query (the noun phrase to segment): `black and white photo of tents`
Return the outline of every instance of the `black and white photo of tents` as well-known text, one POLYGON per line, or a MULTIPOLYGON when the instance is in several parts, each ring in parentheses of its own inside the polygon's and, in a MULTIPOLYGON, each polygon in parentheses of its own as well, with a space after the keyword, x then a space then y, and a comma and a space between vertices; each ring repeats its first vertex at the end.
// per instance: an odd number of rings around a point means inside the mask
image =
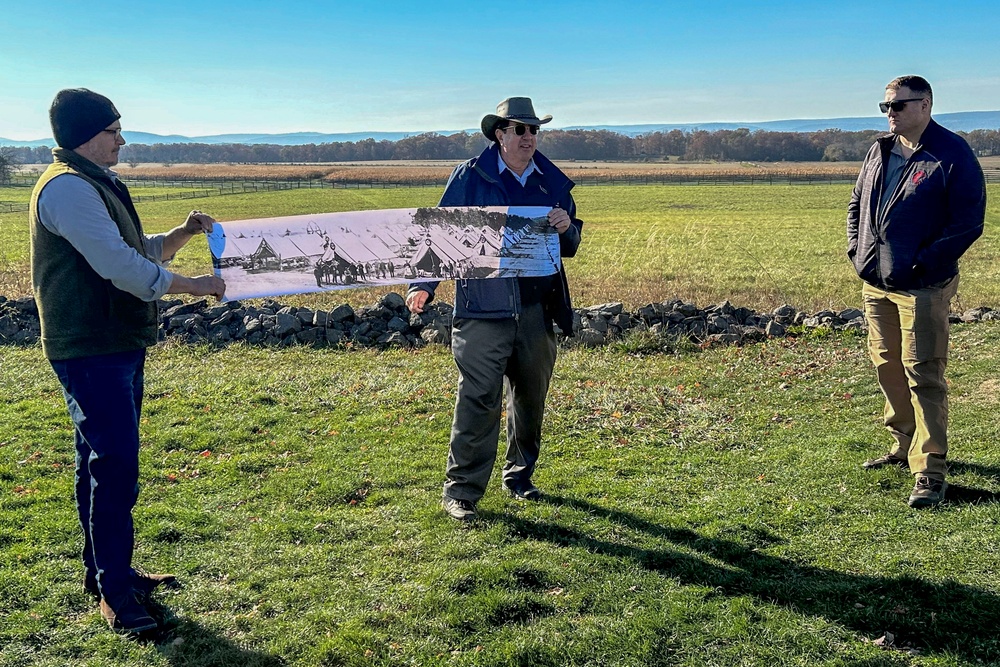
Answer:
POLYGON ((396 284, 421 279, 445 280, 525 275, 547 275, 558 271, 558 239, 545 223, 526 230, 525 221, 544 219, 548 208, 482 207, 451 207, 445 208, 401 209, 333 213, 217 223, 208 239, 215 272, 227 282, 226 299, 251 298, 374 285, 396 284), (514 222, 519 231, 511 234, 506 223, 514 222))

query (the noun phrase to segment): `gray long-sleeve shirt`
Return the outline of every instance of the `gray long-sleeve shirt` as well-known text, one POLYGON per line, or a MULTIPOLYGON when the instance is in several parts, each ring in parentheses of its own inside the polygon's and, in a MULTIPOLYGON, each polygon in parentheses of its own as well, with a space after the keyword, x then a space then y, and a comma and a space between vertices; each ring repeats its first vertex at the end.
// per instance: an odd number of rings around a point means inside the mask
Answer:
MULTIPOLYGON (((98 192, 84 179, 68 174, 56 177, 45 186, 38 200, 38 210, 41 223, 51 232, 66 239, 87 261, 96 273, 119 289, 129 293, 144 301, 154 301, 165 295, 172 281, 172 274, 164 268, 171 258, 164 261, 150 260, 125 243, 98 192)), ((146 246, 152 258, 162 257, 164 234, 145 235, 146 246)), ((110 176, 115 179, 115 172, 108 170, 110 176)))

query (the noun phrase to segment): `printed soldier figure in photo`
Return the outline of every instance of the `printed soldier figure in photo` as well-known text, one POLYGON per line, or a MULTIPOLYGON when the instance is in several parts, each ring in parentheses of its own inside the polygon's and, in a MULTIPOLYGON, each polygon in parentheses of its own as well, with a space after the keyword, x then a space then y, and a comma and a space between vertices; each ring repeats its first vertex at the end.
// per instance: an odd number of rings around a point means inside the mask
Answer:
MULTIPOLYGON (((507 389, 507 448, 503 470, 503 486, 516 499, 537 500, 542 494, 532 480, 540 451, 544 405, 556 357, 555 321, 563 331, 572 332, 573 316, 565 270, 542 277, 459 279, 456 284, 456 301, 451 348, 460 374, 442 500, 444 511, 459 522, 477 518, 476 506, 486 490, 497 455, 503 389, 507 389)), ((538 117, 529 98, 513 97, 500 102, 495 113, 484 116, 480 130, 493 143, 478 156, 454 169, 438 206, 552 206, 547 223, 558 232, 561 256, 575 256, 581 239, 582 221, 576 218, 576 208, 571 192, 574 183, 536 149, 539 126, 550 121, 552 116, 538 117)), ((410 286, 406 301, 411 312, 420 313, 433 297, 437 282, 418 282, 410 286)))
POLYGON ((863 283, 862 295, 869 328, 869 349, 885 399, 884 422, 894 442, 888 454, 864 462, 866 470, 894 466, 909 469, 916 479, 908 504, 917 508, 938 505, 946 496, 948 403, 945 373, 948 351, 950 302, 959 288, 958 260, 983 232, 986 201, 985 178, 977 158, 964 139, 938 125, 931 117, 933 98, 930 84, 919 76, 902 76, 888 83, 880 110, 888 115, 890 134, 878 139, 866 156, 850 202, 847 221, 848 255, 863 283))
POLYGON ((32 284, 40 315, 42 347, 60 381, 75 430, 76 456, 75 496, 84 539, 85 590, 100 600, 100 612, 114 630, 135 636, 156 630, 164 621, 161 611, 148 597, 158 585, 173 583, 175 576, 143 572, 132 565, 134 538, 132 511, 139 493, 139 435, 146 349, 156 343, 158 330, 157 300, 169 292, 222 298, 226 283, 212 274, 189 279, 163 268, 193 236, 212 230, 213 218, 193 210, 183 224, 164 234, 146 235, 126 187, 112 170, 123 144, 120 115, 109 99, 86 89, 69 89, 58 92, 49 110, 52 128, 58 147, 53 150, 53 163, 38 180, 31 197, 30 218, 32 284))

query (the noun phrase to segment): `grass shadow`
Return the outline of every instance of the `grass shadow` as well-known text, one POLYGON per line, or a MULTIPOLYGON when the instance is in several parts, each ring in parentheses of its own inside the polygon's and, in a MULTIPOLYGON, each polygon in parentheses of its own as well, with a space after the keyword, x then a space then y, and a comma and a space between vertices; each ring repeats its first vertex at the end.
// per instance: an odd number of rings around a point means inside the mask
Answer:
POLYGON ((962 474, 964 473, 975 474, 990 478, 1000 485, 1000 467, 957 460, 953 460, 948 462, 950 474, 962 474))
POLYGON ((153 642, 161 655, 168 660, 171 665, 189 667, 227 667, 235 665, 242 667, 287 667, 287 662, 279 657, 245 648, 191 620, 186 619, 178 621, 177 625, 156 638, 153 642))
POLYGON ((983 628, 1000 627, 1000 598, 991 592, 949 580, 932 582, 909 576, 895 577, 852 574, 803 564, 764 553, 759 549, 780 540, 762 531, 748 531, 739 541, 705 536, 689 529, 657 525, 631 513, 576 499, 547 495, 542 499, 550 504, 580 510, 669 543, 661 548, 648 548, 597 539, 576 529, 552 522, 535 520, 502 513, 484 514, 483 519, 506 524, 513 533, 523 538, 547 541, 565 547, 583 548, 597 554, 629 560, 643 568, 664 575, 688 585, 712 587, 713 593, 729 597, 750 596, 762 603, 782 606, 796 613, 821 617, 873 639, 888 631, 896 636, 896 645, 911 645, 928 654, 947 654, 967 660, 988 662, 1000 660, 1000 639, 983 628))
MULTIPOLYGON (((970 504, 978 504, 996 502, 1000 499, 1000 493, 981 489, 968 487, 957 484, 950 483, 946 493, 946 501, 970 504)), ((977 475, 989 479, 995 483, 1000 485, 1000 467, 963 461, 950 461, 949 466, 950 475, 965 474, 977 475)))

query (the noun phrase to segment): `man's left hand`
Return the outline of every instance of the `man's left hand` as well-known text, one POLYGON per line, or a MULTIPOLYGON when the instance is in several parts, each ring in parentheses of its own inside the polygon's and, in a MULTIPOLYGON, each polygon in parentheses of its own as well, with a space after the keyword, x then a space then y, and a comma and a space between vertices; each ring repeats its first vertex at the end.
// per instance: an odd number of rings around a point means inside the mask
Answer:
POLYGON ((192 210, 185 221, 183 227, 185 232, 192 236, 201 233, 211 233, 215 222, 214 218, 197 210, 192 210))
POLYGON ((571 224, 571 219, 568 213, 564 210, 558 207, 550 210, 547 216, 550 226, 554 228, 557 232, 561 234, 568 230, 571 224))

